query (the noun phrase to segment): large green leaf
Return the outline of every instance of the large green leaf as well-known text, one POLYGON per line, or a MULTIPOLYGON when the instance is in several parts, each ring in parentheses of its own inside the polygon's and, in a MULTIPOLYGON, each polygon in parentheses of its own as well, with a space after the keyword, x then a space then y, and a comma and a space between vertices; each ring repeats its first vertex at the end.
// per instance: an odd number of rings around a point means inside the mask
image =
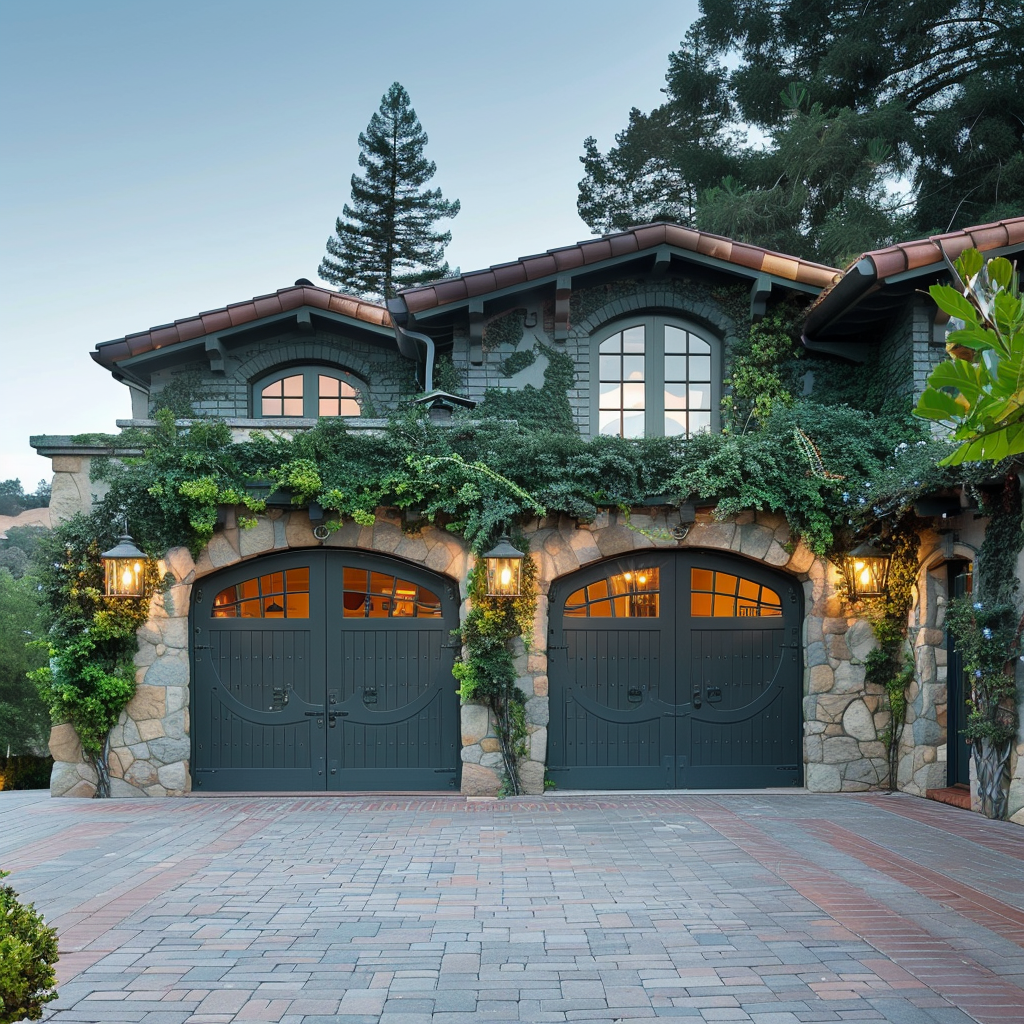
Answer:
POLYGON ((970 248, 963 251, 955 263, 955 267, 962 280, 966 283, 970 282, 981 270, 984 262, 981 253, 976 249, 970 248))
POLYGON ((919 417, 942 421, 956 420, 963 417, 965 410, 951 394, 929 386, 921 395, 914 411, 919 417))
POLYGON ((938 389, 952 387, 957 389, 972 406, 976 403, 986 381, 987 375, 981 366, 961 359, 953 359, 939 364, 932 372, 928 379, 928 387, 938 389))
POLYGON ((989 434, 985 434, 966 442, 948 457, 940 461, 940 465, 959 465, 965 462, 982 461, 999 461, 1009 456, 1024 453, 1024 421, 989 434))
POLYGON ((987 265, 988 278, 1005 291, 1010 291, 1014 275, 1013 266, 1010 261, 1002 257, 997 257, 990 260, 987 265))
POLYGON ((946 337, 947 346, 960 346, 976 350, 994 349, 998 347, 998 341, 994 332, 986 328, 972 324, 965 328, 952 331, 946 337))
POLYGON ((929 289, 930 294, 940 309, 951 316, 961 320, 969 325, 977 320, 978 314, 976 307, 959 291, 949 285, 932 285, 929 289))

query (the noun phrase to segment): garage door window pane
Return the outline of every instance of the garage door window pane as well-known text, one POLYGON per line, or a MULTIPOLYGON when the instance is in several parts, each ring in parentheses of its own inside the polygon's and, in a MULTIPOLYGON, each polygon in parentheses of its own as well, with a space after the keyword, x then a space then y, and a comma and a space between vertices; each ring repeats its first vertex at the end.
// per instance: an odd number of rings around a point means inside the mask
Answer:
POLYGON ((731 574, 699 569, 691 569, 691 615, 695 617, 768 617, 781 616, 781 602, 776 592, 754 581, 731 574))
POLYGON ((383 573, 346 568, 343 575, 344 582, 343 613, 345 618, 442 618, 441 602, 435 593, 414 583, 383 573))
POLYGON ((236 617, 269 619, 278 618, 309 618, 309 571, 307 566, 282 572, 271 573, 248 579, 220 591, 215 597, 212 614, 216 618, 236 617))
POLYGON ((564 611, 565 617, 576 618, 611 617, 619 618, 654 617, 659 616, 659 570, 655 568, 643 568, 615 575, 595 582, 571 594, 566 602, 564 611))

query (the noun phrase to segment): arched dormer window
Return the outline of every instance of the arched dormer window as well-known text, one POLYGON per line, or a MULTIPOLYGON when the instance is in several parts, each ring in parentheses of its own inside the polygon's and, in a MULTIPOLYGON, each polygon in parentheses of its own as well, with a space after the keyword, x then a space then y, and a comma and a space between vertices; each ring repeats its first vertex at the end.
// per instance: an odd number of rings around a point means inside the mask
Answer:
POLYGON ((328 367, 314 366, 282 368, 257 380, 253 385, 252 396, 253 414, 255 418, 300 417, 306 418, 360 416, 360 381, 345 372, 328 367))
POLYGON ((626 437, 661 436, 687 436, 718 429, 721 371, 720 344, 689 324, 659 316, 647 316, 616 322, 593 337, 592 360, 591 432, 626 437))

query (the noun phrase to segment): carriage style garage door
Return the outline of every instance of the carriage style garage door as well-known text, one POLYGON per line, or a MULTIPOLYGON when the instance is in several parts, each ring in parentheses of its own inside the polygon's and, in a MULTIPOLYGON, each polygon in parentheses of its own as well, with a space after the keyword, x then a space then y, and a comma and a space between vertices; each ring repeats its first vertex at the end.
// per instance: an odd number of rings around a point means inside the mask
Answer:
POLYGON ((801 785, 801 594, 789 578, 736 556, 701 551, 651 552, 605 561, 556 582, 551 588, 549 772, 560 788, 593 789, 734 788, 801 785))
POLYGON ((193 786, 202 791, 439 790, 456 786, 459 761, 459 715, 449 631, 459 625, 455 590, 443 578, 395 559, 361 552, 314 550, 274 555, 242 564, 197 583, 193 599, 193 786))

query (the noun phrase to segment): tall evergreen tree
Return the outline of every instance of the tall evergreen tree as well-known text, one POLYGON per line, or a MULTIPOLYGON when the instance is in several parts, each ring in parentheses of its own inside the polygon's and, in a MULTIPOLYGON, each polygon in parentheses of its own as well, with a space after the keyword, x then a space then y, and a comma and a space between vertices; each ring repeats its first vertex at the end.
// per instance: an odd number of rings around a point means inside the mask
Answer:
POLYGON ((437 167, 423 155, 428 138, 419 121, 405 89, 396 81, 390 88, 364 132, 359 135, 359 163, 366 175, 352 175, 352 204, 345 204, 318 271, 321 278, 345 290, 377 301, 392 297, 397 289, 444 277, 450 269, 443 260, 445 246, 451 241, 451 232, 434 231, 435 221, 456 216, 461 208, 458 200, 444 200, 440 189, 424 189, 437 167))
POLYGON ((607 155, 586 139, 578 210, 596 233, 656 215, 839 266, 851 255, 910 235, 944 231, 1024 212, 1024 126, 1015 99, 1024 81, 1024 4, 978 0, 701 0, 702 15, 671 59, 663 104, 647 115, 635 110, 607 155), (648 203, 644 170, 653 167, 662 195, 687 198, 687 203, 648 203), (700 98, 718 90, 713 104, 702 108, 700 98), (681 131, 654 131, 651 127, 681 125, 681 131), (692 126, 684 119, 705 113, 692 126))

